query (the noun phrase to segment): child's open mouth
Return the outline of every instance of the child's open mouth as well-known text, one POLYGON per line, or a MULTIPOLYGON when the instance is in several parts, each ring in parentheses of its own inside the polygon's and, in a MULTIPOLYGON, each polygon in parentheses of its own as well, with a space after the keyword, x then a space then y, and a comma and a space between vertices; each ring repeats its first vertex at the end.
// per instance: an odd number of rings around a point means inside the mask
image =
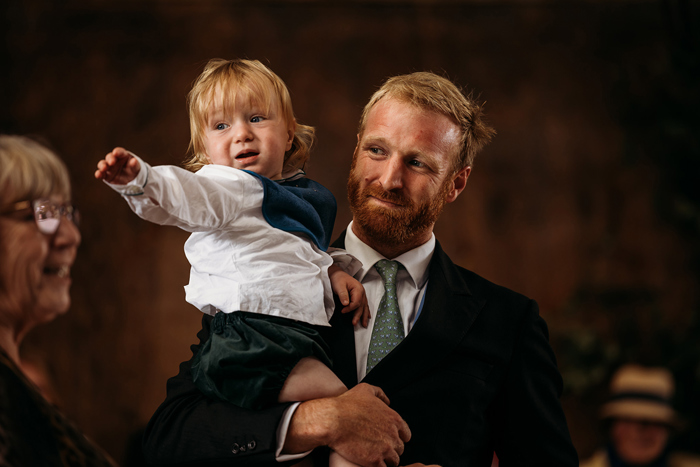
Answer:
POLYGON ((238 160, 256 156, 260 153, 257 152, 248 152, 237 155, 236 158, 238 160))

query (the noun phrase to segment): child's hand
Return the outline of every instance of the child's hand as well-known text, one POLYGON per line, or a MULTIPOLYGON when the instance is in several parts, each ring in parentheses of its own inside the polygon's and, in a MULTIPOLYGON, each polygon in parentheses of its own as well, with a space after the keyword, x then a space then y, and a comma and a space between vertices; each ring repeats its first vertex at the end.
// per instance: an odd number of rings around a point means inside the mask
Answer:
POLYGON ((341 309, 341 313, 347 313, 353 311, 354 315, 352 321, 353 325, 357 325, 361 321, 363 327, 367 328, 370 315, 366 294, 361 283, 351 276, 343 271, 340 267, 334 265, 329 267, 329 276, 334 293, 337 295, 341 303, 344 307, 341 309))
POLYGON ((140 165, 137 159, 131 153, 124 149, 118 147, 106 155, 104 159, 98 162, 95 174, 95 178, 103 180, 115 184, 126 184, 135 179, 140 170, 140 165))

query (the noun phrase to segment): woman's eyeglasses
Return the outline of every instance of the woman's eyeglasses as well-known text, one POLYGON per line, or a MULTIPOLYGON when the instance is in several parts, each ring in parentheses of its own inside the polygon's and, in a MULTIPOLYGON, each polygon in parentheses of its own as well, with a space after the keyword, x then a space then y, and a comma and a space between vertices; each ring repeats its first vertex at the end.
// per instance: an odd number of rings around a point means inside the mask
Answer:
POLYGON ((35 222, 40 232, 49 235, 54 234, 58 229, 61 220, 61 216, 64 216, 78 227, 80 222, 80 215, 78 210, 71 204, 59 204, 47 199, 40 199, 31 201, 23 201, 16 203, 8 210, 4 211, 0 214, 4 215, 24 210, 32 209, 35 222))

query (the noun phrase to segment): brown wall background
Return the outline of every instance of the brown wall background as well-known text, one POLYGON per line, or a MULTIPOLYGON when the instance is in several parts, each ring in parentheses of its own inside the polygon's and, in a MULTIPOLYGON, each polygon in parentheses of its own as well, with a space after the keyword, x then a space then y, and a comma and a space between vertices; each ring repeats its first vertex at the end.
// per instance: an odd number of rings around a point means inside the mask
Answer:
POLYGON ((700 201, 696 184, 699 165, 698 2, 692 0, 579 2, 517 1, 510 2, 450 1, 86 1, 12 0, 0 8, 3 36, 0 108, 0 131, 44 137, 68 163, 74 183, 74 199, 83 212, 83 242, 75 269, 71 313, 30 334, 24 347, 26 357, 45 363, 61 405, 79 426, 121 461, 128 435, 146 423, 165 395, 165 381, 189 355, 201 315, 183 301, 189 269, 182 250, 186 233, 140 221, 119 197, 92 177, 96 162, 114 146, 125 146, 155 164, 177 164, 184 158, 190 136, 184 97, 208 58, 259 58, 281 76, 289 87, 299 121, 316 126, 319 140, 307 173, 331 189, 339 201, 336 235, 350 220, 344 188, 361 108, 386 76, 420 70, 439 72, 480 94, 498 137, 479 157, 465 193, 445 211, 435 233, 454 261, 492 280, 536 299, 548 323, 567 386, 564 401, 574 441, 582 457, 588 455, 600 440, 595 412, 604 395, 605 380, 618 363, 632 359, 672 367, 679 381, 679 403, 691 422, 679 443, 692 448, 697 429, 700 364, 698 304, 700 201))

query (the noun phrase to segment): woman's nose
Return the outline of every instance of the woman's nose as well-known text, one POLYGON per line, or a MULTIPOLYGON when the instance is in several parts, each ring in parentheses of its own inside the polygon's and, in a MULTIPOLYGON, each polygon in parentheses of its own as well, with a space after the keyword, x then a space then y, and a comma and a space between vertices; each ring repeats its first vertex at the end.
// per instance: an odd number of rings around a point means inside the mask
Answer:
POLYGON ((62 215, 59 226, 55 234, 54 233, 53 244, 57 247, 77 247, 81 242, 81 234, 76 224, 70 219, 62 215))

